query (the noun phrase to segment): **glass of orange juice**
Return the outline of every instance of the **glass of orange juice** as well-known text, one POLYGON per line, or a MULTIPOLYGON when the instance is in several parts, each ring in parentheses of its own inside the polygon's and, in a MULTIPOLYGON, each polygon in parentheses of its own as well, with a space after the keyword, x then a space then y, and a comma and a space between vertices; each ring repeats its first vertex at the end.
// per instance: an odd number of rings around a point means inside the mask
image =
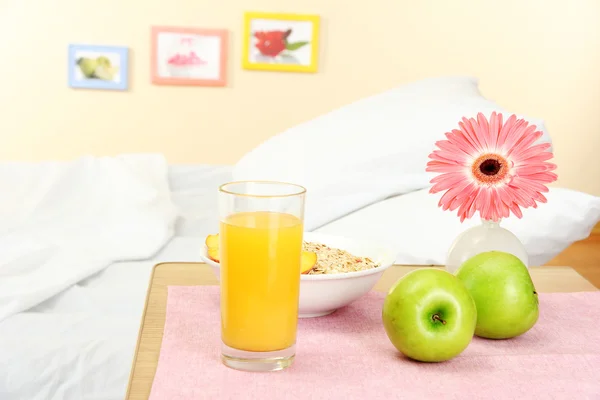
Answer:
POLYGON ((305 188, 295 184, 263 181, 246 181, 223 184, 219 189, 220 233, 219 237, 220 263, 222 361, 226 366, 236 369, 250 371, 273 371, 283 369, 291 365, 294 360, 298 315, 301 256, 303 244, 303 229, 305 188))

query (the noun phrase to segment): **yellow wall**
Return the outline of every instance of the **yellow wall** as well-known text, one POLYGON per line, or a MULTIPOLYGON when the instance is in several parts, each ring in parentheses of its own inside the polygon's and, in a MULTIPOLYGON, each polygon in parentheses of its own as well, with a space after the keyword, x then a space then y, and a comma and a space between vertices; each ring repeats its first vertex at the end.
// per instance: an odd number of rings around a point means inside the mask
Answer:
POLYGON ((484 95, 515 111, 544 119, 554 139, 560 178, 556 184, 600 195, 600 0, 500 0, 421 0, 305 0, 299 1, 263 0, 105 0, 101 2, 74 0, 0 0, 0 160, 66 159, 85 154, 115 154, 121 152, 163 152, 173 163, 232 163, 253 146, 288 127, 362 97, 414 79, 443 74, 478 75, 484 95), (149 72, 150 28, 152 24, 225 28, 231 32, 228 88, 151 86, 149 72), (242 13, 246 10, 319 14, 322 18, 320 70, 317 74, 304 74, 243 71, 240 67, 242 13), (131 86, 128 92, 74 90, 67 87, 66 56, 69 42, 93 44, 122 45, 131 47, 131 86))

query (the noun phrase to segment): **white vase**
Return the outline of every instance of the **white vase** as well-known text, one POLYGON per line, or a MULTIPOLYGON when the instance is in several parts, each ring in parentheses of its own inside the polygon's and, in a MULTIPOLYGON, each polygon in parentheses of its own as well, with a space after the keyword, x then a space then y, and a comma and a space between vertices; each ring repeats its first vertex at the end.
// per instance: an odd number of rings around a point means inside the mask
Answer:
POLYGON ((528 256, 525 247, 519 239, 510 231, 500 226, 500 222, 495 222, 482 219, 482 224, 468 229, 459 235, 452 244, 446 258, 446 270, 454 274, 462 263, 479 253, 493 250, 506 252, 517 256, 529 269, 528 256))

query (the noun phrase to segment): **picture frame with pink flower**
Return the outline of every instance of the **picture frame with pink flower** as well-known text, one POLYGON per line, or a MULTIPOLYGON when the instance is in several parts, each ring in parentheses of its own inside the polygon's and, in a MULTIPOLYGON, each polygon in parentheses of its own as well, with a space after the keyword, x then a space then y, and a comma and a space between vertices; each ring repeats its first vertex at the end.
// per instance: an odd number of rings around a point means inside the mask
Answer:
POLYGON ((227 63, 228 32, 224 29, 205 29, 201 28, 154 26, 151 30, 152 39, 151 64, 151 79, 154 84, 165 85, 226 86, 227 81, 226 77, 227 63))
POLYGON ((313 73, 318 71, 319 35, 320 16, 316 15, 257 12, 246 12, 244 16, 243 47, 242 65, 244 69, 252 70, 296 72, 304 72, 313 73))

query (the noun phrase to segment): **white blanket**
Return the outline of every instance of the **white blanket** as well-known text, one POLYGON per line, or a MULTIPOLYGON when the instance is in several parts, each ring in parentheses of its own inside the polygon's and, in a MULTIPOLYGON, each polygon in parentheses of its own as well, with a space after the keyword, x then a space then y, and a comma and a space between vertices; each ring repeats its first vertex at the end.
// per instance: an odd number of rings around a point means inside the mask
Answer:
POLYGON ((82 280, 102 270, 115 261, 139 260, 151 258, 172 237, 176 211, 170 199, 166 161, 161 155, 124 155, 116 157, 86 157, 70 162, 18 163, 0 163, 0 234, 0 320, 35 306, 82 280))

